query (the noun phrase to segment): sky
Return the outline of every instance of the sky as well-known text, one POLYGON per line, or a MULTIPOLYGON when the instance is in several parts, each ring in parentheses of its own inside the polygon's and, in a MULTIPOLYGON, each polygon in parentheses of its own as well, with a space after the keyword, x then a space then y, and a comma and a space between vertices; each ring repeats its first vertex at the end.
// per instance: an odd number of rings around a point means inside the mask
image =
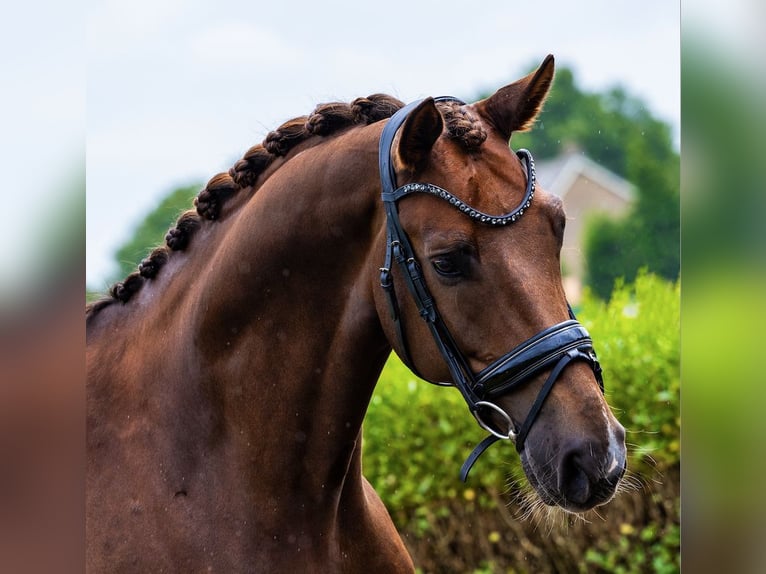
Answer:
POLYGON ((204 184, 210 177, 229 168, 248 149, 286 119, 309 113, 320 102, 352 99, 378 92, 390 93, 405 102, 431 95, 452 95, 469 100, 516 80, 552 52, 559 66, 571 67, 582 90, 599 91, 618 85, 645 102, 651 113, 672 125, 677 143, 680 137, 680 5, 672 1, 616 2, 612 0, 551 1, 482 0, 470 4, 451 0, 370 3, 330 0, 316 3, 171 0, 91 0, 87 6, 86 227, 86 278, 88 286, 103 291, 115 270, 114 253, 131 235, 134 228, 173 188, 192 183, 204 184))

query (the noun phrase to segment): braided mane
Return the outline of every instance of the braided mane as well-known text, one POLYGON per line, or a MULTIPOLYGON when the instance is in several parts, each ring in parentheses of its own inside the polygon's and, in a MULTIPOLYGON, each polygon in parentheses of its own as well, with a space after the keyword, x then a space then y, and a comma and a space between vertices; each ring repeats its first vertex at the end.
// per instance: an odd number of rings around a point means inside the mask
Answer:
MULTIPOLYGON (((348 127, 368 125, 390 117, 405 104, 399 100, 384 94, 374 94, 364 98, 358 98, 350 103, 335 102, 319 104, 309 116, 302 116, 289 120, 267 135, 263 142, 252 147, 226 172, 213 176, 193 201, 196 209, 184 212, 165 236, 165 244, 154 249, 138 266, 137 270, 112 286, 105 297, 86 306, 86 321, 105 307, 116 302, 127 303, 146 281, 155 278, 173 251, 182 251, 188 246, 195 231, 202 225, 204 220, 214 221, 219 218, 223 204, 241 190, 262 185, 258 180, 277 158, 284 157, 297 145, 315 136, 322 137, 332 135, 348 127)), ((460 143, 468 150, 478 148, 488 136, 477 119, 457 102, 438 102, 438 106, 444 118, 447 135, 460 143)))

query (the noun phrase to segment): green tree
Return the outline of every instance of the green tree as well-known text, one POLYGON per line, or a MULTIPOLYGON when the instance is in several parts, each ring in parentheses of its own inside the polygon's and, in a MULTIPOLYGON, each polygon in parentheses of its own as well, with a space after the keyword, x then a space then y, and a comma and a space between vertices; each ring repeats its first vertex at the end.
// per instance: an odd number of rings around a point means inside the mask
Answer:
POLYGON ((126 276, 135 270, 142 259, 155 247, 163 242, 165 235, 181 213, 191 208, 193 199, 202 187, 198 184, 194 184, 175 189, 164 198, 157 208, 150 212, 137 227, 132 237, 116 251, 115 256, 119 266, 118 279, 126 276))
POLYGON ((632 281, 642 266, 671 280, 678 277, 680 262, 679 178, 680 172, 679 156, 673 145, 670 126, 654 117, 641 100, 630 95, 619 86, 602 93, 589 93, 580 89, 571 70, 564 68, 558 70, 552 91, 533 131, 514 136, 514 147, 528 147, 541 159, 557 156, 567 147, 574 145, 598 163, 634 184, 638 190, 636 202, 628 215, 619 221, 598 216, 589 224, 584 247, 587 271, 585 282, 604 298, 608 297, 618 276, 632 281))

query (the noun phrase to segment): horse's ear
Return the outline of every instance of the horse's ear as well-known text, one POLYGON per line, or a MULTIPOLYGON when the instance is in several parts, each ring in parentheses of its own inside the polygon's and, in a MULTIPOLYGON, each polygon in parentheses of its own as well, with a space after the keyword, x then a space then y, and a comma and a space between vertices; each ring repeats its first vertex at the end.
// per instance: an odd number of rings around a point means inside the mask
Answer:
POLYGON ((443 121, 441 115, 437 109, 433 98, 429 97, 419 104, 409 115, 402 126, 395 156, 398 168, 416 171, 421 168, 427 163, 431 149, 443 131, 443 121))
POLYGON ((548 55, 538 69, 525 77, 500 89, 490 97, 475 104, 476 109, 508 140, 514 131, 526 131, 531 128, 537 115, 541 110, 552 84, 554 73, 554 59, 553 55, 548 55))

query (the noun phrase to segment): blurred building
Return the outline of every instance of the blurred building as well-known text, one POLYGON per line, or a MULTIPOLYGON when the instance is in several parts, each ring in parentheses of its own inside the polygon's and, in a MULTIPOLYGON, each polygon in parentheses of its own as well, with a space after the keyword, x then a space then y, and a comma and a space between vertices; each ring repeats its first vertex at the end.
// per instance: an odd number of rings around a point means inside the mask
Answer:
POLYGON ((624 179, 590 159, 578 150, 570 150, 550 160, 536 162, 537 177, 542 188, 557 195, 563 200, 567 218, 566 231, 561 255, 565 290, 570 301, 575 303, 580 300, 585 273, 584 240, 584 231, 590 217, 597 213, 605 213, 617 219, 627 213, 635 196, 634 186, 624 179))

